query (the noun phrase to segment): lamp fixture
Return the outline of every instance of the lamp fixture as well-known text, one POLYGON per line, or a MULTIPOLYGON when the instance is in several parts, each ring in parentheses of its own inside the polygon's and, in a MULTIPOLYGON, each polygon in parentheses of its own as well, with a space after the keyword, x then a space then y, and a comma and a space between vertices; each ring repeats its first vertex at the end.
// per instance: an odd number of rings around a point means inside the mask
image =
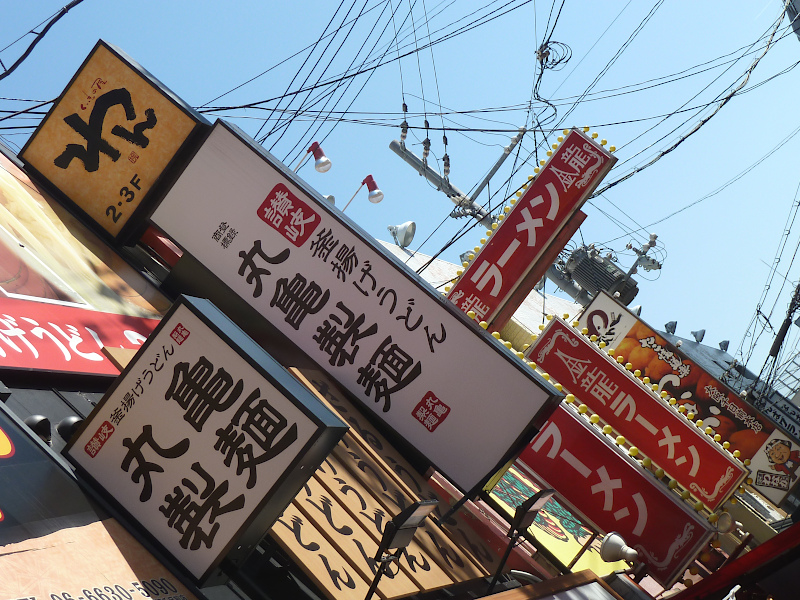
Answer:
POLYGON ((608 562, 615 562, 620 560, 624 560, 628 562, 632 562, 638 560, 638 552, 626 544, 622 536, 615 532, 611 532, 605 536, 601 544, 600 551, 600 556, 603 561, 608 562))
POLYGON ((703 339, 705 334, 705 329, 700 329, 702 330, 692 331, 691 333, 692 335, 698 343, 702 342, 703 339))
POLYGON ((325 154, 318 142, 314 141, 293 171, 297 172, 302 165, 308 158, 309 156, 313 154, 315 161, 315 168, 318 172, 322 173, 326 172, 330 169, 332 164, 329 158, 325 154))
POLYGON ((667 332, 674 335, 677 327, 677 321, 670 321, 664 325, 666 332, 667 332))
POLYGON ((396 243, 400 248, 407 248, 411 243, 415 234, 416 226, 415 222, 409 221, 397 226, 388 226, 387 228, 396 243))
POLYGON ((512 519, 507 535, 510 540, 505 552, 493 577, 490 583, 486 593, 491 594, 499 579, 503 569, 510 555, 511 551, 516 544, 521 534, 532 525, 539 511, 543 508, 556 492, 554 489, 542 489, 526 500, 516 508, 514 516, 512 519))
POLYGON ((410 505, 399 514, 386 523, 378 549, 373 559, 380 565, 364 600, 370 600, 377 589, 380 580, 390 562, 399 561, 408 546, 411 542, 417 530, 428 516, 439 505, 439 500, 422 500, 410 505), (394 554, 390 552, 394 548, 394 554))
POLYGON ((369 201, 373 203, 378 203, 382 201, 384 197, 383 193, 379 188, 372 175, 371 174, 366 176, 357 190, 342 210, 343 213, 364 185, 366 184, 369 192, 368 197, 369 201))

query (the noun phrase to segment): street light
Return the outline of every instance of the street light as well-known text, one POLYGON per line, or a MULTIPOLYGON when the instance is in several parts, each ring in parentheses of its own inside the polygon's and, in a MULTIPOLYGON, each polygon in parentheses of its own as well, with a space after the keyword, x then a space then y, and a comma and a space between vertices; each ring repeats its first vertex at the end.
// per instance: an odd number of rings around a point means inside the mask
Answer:
POLYGON ((386 524, 383 535, 374 559, 380 566, 367 593, 365 600, 369 600, 377 589, 379 582, 389 563, 400 560, 405 549, 411 542, 416 531, 427 517, 438 506, 439 500, 423 500, 416 502, 408 507, 386 524), (387 553, 391 549, 395 549, 395 553, 387 553))
POLYGON ((364 185, 367 185, 368 191, 369 191, 368 198, 371 203, 380 203, 384 197, 383 192, 378 187, 372 175, 367 175, 353 196, 344 207, 342 210, 343 213, 364 185))
POLYGON ((325 154, 318 142, 314 141, 293 171, 297 172, 302 165, 307 160, 309 156, 313 154, 315 161, 315 169, 321 173, 327 172, 331 167, 331 161, 325 154))
POLYGON ((415 234, 416 226, 415 222, 409 221, 397 226, 388 226, 387 228, 396 243, 401 248, 407 248, 411 243, 415 234))
POLYGON ((547 503, 555 493, 555 489, 542 489, 517 507, 507 535, 510 539, 509 543, 491 582, 487 590, 487 594, 491 594, 499 578, 512 550, 521 534, 532 525, 538 513, 547 503))

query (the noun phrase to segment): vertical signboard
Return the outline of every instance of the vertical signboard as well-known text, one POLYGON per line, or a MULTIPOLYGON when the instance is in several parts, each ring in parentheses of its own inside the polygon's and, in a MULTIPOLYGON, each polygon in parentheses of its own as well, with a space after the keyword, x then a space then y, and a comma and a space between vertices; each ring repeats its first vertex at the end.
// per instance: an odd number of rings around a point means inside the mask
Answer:
POLYGON ((102 231, 114 238, 119 236, 150 190, 198 125, 208 123, 138 65, 113 46, 100 40, 20 153, 20 158, 58 189, 102 231))
POLYGON ((612 167, 617 160, 603 148, 573 128, 534 180, 451 290, 447 298, 465 312, 474 311, 478 321, 486 321, 491 324, 566 223, 612 167))
MULTIPOLYGON (((770 420, 723 383, 715 378, 688 358, 681 350, 668 342, 644 322, 605 293, 601 293, 585 308, 579 319, 580 325, 615 349, 615 354, 622 356, 662 389, 667 391, 708 426, 712 427, 723 439, 729 441, 731 451, 739 450, 741 460, 750 459, 753 473, 758 471, 757 462, 770 461, 768 445, 777 436, 789 440, 770 420)), ((788 492, 783 490, 786 480, 781 480, 780 489, 770 485, 777 479, 763 476, 760 485, 756 476, 752 485, 761 493, 779 505, 788 492)), ((775 474, 774 469, 767 469, 764 473, 775 474)), ((795 444, 791 444, 792 450, 796 450, 795 444)))
POLYGON ((266 532, 348 428, 336 416, 207 301, 184 298, 178 301, 66 448, 67 457, 120 505, 198 581, 204 581, 236 544, 236 557, 241 558, 266 532))
POLYGON ((544 484, 557 490, 557 496, 601 532, 617 531, 639 554, 639 559, 647 565, 649 575, 667 589, 682 575, 686 567, 711 538, 713 531, 707 522, 680 502, 639 465, 621 454, 608 439, 564 405, 560 405, 547 424, 520 456, 518 462, 544 484))
POLYGON ((716 510, 737 488, 747 475, 747 469, 694 425, 665 404, 595 346, 560 319, 554 318, 528 350, 530 358, 598 416, 682 485, 708 506, 711 511, 716 510))
POLYGON ((460 315, 443 298, 364 236, 291 172, 240 131, 220 120, 152 216, 152 221, 223 282, 216 286, 243 299, 461 488, 471 490, 531 438, 556 405, 558 393, 478 327, 460 315))

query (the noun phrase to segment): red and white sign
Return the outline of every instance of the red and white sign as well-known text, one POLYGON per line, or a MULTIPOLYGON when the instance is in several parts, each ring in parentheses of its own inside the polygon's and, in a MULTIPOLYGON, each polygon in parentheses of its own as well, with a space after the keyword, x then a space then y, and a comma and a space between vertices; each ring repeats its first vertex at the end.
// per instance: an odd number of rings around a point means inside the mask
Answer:
POLYGON ((518 462, 544 484, 557 490, 557 496, 601 532, 617 531, 639 554, 639 559, 648 566, 648 574, 668 589, 710 539, 714 531, 707 522, 681 502, 649 473, 620 453, 608 439, 571 410, 562 404, 551 417, 549 422, 522 453, 518 462))
POLYGON ((491 337, 464 318, 435 291, 383 251, 309 187, 244 134, 220 120, 152 216, 153 222, 218 279, 211 290, 191 280, 184 283, 194 295, 237 294, 320 366, 462 489, 468 490, 482 482, 533 436, 558 402, 558 394, 491 337), (303 242, 287 236, 285 217, 277 228, 274 217, 284 210, 289 219, 302 200, 302 220, 316 214, 319 220, 305 225, 303 242), (213 236, 223 223, 237 234, 225 246, 213 236), (276 208, 265 224, 263 217, 274 196, 276 208), (278 202, 275 190, 289 193, 278 202), (292 210, 281 203, 292 201, 292 210))
POLYGON ((137 349, 158 324, 158 320, 100 312, 56 304, 20 300, 0 297, 0 368, 118 376, 120 371, 99 351, 105 346, 118 348, 137 349))
POLYGON ((687 420, 658 399, 570 326, 555 317, 528 350, 530 358, 559 382, 565 390, 573 394, 593 412, 647 456, 712 510, 718 508, 737 488, 747 475, 747 469, 687 420))
POLYGON ((476 320, 491 323, 505 303, 523 281, 561 229, 616 162, 616 158, 580 132, 573 129, 552 156, 535 179, 449 293, 448 298, 464 312, 475 311, 476 320))
MULTIPOLYGON (((580 325, 615 349, 615 353, 630 362, 662 390, 667 392, 721 436, 722 440, 730 443, 730 451, 739 451, 741 460, 750 459, 755 488, 778 506, 789 493, 788 482, 792 487, 799 481, 793 476, 790 482, 779 476, 784 453, 774 450, 773 439, 782 438, 789 449, 786 461, 796 449, 796 443, 764 414, 740 397, 737 393, 696 364, 679 348, 667 341, 643 321, 605 293, 600 293, 586 308, 580 318, 580 325)), ((800 464, 800 460, 788 466, 800 464)))

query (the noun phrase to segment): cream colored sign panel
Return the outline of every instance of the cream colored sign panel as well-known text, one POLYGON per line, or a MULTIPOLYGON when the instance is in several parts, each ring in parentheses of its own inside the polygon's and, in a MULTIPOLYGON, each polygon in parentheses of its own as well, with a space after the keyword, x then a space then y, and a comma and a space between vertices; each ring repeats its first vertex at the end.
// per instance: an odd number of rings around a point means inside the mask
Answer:
POLYGON ((116 236, 195 126, 195 120, 176 105, 145 77, 105 45, 100 43, 20 155, 111 235, 116 236))

